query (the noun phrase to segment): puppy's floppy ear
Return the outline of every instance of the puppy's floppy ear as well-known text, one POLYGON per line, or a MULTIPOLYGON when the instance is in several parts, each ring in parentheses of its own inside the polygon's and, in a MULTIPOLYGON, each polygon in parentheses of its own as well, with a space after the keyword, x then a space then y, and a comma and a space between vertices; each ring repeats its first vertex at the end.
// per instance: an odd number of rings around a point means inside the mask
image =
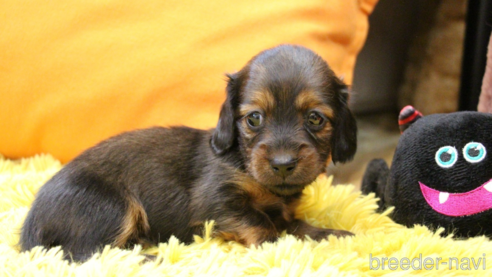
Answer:
POLYGON ((348 96, 349 98, 348 87, 343 82, 337 79, 335 83, 335 89, 338 90, 336 100, 337 111, 333 128, 334 129, 331 140, 332 156, 332 161, 335 163, 339 162, 343 163, 352 160, 353 157, 357 149, 357 127, 355 119, 348 107, 348 96))
POLYGON ((234 143, 236 137, 235 114, 235 109, 237 106, 239 100, 240 78, 238 77, 238 73, 234 74, 228 74, 227 93, 226 99, 222 106, 220 113, 218 122, 216 128, 213 133, 210 143, 215 154, 220 155, 226 152, 234 143))

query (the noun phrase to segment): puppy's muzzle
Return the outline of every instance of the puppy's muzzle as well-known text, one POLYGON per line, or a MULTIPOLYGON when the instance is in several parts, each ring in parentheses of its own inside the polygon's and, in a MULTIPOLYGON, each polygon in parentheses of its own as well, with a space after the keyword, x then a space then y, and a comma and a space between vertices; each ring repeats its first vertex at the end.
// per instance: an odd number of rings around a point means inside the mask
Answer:
POLYGON ((293 173, 297 165, 297 158, 290 154, 281 154, 275 156, 271 159, 270 164, 271 168, 275 174, 276 175, 281 177, 285 179, 285 178, 293 173))

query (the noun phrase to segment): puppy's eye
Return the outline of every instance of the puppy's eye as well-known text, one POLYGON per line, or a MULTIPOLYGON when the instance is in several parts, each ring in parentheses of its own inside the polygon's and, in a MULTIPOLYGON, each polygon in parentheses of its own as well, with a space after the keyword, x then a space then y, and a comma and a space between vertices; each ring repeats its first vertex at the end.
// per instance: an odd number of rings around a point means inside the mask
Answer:
POLYGON ((319 113, 315 112, 311 112, 308 116, 308 121, 309 125, 316 127, 317 127, 321 126, 324 122, 324 119, 319 113))
POLYGON ((253 127, 253 128, 261 126, 263 122, 263 116, 258 112, 254 112, 247 116, 246 120, 249 126, 253 127))

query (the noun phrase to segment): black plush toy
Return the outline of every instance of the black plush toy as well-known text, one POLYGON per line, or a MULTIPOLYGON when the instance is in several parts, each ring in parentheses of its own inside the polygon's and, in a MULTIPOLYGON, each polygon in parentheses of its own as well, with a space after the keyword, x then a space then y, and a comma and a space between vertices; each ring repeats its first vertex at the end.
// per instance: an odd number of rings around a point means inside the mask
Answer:
POLYGON ((492 236, 492 151, 489 155, 487 150, 492 150, 492 114, 476 112, 460 112, 423 116, 410 105, 401 110, 399 121, 402 134, 395 152, 390 171, 384 160, 377 159, 370 162, 363 177, 362 190, 365 194, 374 192, 379 199, 380 211, 393 205, 395 209, 391 216, 394 221, 410 227, 416 224, 422 224, 434 229, 440 227, 446 228, 444 234, 453 233, 460 238, 481 235, 492 236))

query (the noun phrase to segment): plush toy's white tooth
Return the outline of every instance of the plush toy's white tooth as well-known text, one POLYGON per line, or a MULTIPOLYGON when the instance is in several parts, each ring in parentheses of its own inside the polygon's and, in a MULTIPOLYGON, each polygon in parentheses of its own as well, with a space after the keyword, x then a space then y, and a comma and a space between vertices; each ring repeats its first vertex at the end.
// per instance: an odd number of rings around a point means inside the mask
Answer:
POLYGON ((439 200, 440 204, 442 204, 448 200, 449 194, 450 193, 444 192, 440 192, 439 195, 439 200))
POLYGON ((486 185, 484 185, 484 187, 487 191, 492 192, 492 181, 488 181, 486 185))

